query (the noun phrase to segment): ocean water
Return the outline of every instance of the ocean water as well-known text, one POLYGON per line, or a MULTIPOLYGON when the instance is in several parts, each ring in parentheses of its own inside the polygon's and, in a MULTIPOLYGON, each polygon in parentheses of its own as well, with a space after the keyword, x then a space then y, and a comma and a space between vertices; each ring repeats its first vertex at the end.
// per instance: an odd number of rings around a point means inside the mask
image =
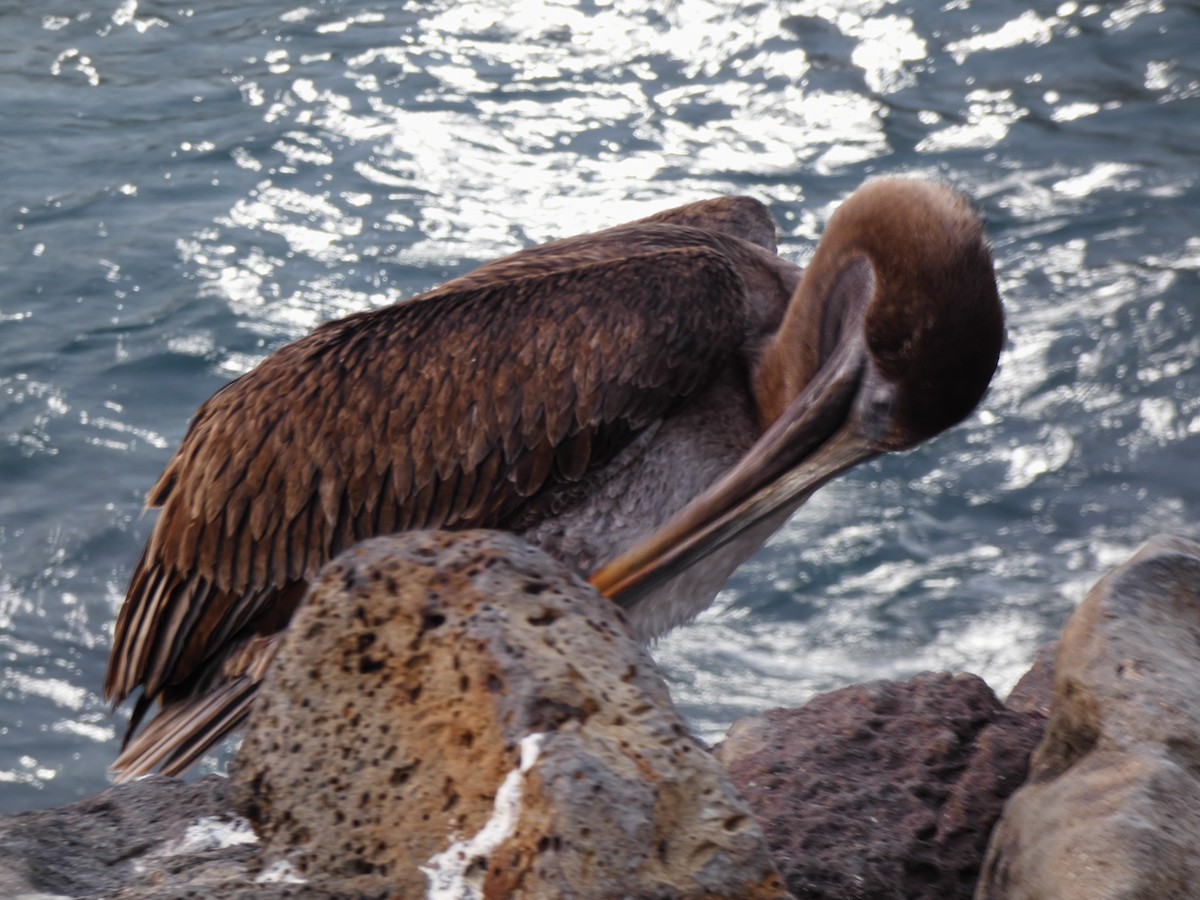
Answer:
POLYGON ((780 227, 783 255, 805 261, 835 204, 869 176, 901 172, 941 178, 970 191, 987 217, 1008 317, 1009 339, 991 392, 970 421, 917 450, 874 462, 824 489, 731 583, 713 609, 660 642, 655 652, 696 732, 716 739, 734 718, 867 678, 902 678, 926 669, 974 670, 1005 691, 1100 575, 1156 532, 1200 535, 1200 5, 1143 0, 1120 3, 890 2, 886 0, 607 2, 335 2, 56 0, 43 4, 0 3, 0 811, 57 805, 102 789, 126 714, 111 714, 100 693, 112 622, 152 519, 140 505, 201 401, 283 343, 336 316, 405 298, 503 253, 717 194, 747 193, 768 203, 780 227))

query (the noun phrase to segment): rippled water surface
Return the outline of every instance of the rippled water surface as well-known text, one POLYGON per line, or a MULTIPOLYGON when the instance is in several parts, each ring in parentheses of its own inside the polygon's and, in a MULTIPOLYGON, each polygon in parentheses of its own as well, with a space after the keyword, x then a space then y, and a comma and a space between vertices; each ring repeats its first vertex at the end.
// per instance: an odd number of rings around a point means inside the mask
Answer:
POLYGON ((1119 4, 903 3, 869 0, 782 3, 480 2, 175 3, 55 0, 42 4, 0 3, 0 691, 0 810, 59 804, 102 788, 125 714, 113 718, 99 694, 113 617, 152 521, 139 506, 202 400, 279 345, 334 316, 399 300, 502 253, 716 194, 748 193, 768 203, 780 225, 784 255, 804 261, 835 203, 870 175, 900 171, 944 178, 972 192, 988 220, 1009 320, 1009 343, 991 393, 969 422, 919 450, 873 463, 825 489, 730 585, 712 612, 662 641, 656 653, 696 731, 713 739, 736 717, 858 680, 968 667, 1006 689, 1101 573, 1159 530, 1200 536, 1200 149, 1200 7, 1147 0, 1119 4))

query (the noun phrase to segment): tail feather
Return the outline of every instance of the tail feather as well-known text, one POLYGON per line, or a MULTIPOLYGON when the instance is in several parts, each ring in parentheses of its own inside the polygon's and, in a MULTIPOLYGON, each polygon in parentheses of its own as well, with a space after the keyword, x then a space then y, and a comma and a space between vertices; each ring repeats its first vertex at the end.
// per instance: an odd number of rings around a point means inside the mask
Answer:
POLYGON ((156 717, 139 733, 130 739, 110 768, 119 784, 158 770, 164 775, 177 775, 184 771, 246 718, 259 683, 257 678, 243 677, 229 681, 210 693, 166 703, 156 717))
POLYGON ((199 759, 203 754, 242 723, 282 641, 282 634, 247 636, 224 648, 222 654, 214 658, 188 683, 169 692, 143 693, 136 703, 120 754, 110 767, 118 782, 128 781, 157 770, 167 775, 178 775, 199 759), (141 732, 137 730, 143 718, 157 699, 162 706, 141 732))

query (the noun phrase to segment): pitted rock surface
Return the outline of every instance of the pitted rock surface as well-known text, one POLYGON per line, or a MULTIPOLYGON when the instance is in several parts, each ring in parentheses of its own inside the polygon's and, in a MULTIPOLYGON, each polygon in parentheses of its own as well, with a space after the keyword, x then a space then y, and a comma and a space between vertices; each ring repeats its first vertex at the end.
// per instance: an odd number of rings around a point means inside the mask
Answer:
POLYGON ((1101 580, 1071 616, 1059 641, 1047 731, 1031 762, 1029 783, 1013 796, 994 834, 977 896, 981 900, 1084 900, 1178 900, 1200 897, 1200 544, 1162 535, 1149 541, 1133 558, 1101 580))
POLYGON ((905 683, 877 682, 854 686, 816 697, 800 709, 772 711, 736 722, 716 754, 757 816, 789 890, 797 897, 854 900, 865 898, 969 898, 974 888, 989 833, 1006 797, 1022 783, 1031 751, 1042 731, 1044 716, 1005 709, 984 682, 972 675, 922 674, 905 683))
POLYGON ((434 888, 448 897, 776 897, 784 893, 753 818, 714 760, 688 735, 648 654, 634 641, 619 610, 549 556, 506 534, 490 532, 415 532, 363 542, 328 565, 298 613, 260 695, 232 771, 243 807, 263 837, 265 865, 284 860, 313 883, 417 897, 434 888))

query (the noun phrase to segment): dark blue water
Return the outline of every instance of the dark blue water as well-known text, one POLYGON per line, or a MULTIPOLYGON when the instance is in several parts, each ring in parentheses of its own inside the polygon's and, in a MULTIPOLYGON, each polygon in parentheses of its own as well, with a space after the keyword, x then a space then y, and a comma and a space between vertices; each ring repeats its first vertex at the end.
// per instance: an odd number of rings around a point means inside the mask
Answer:
POLYGON ((59 804, 102 788, 124 716, 112 719, 99 694, 113 617, 150 524, 139 507, 200 401, 276 347, 328 318, 409 296, 496 255, 723 192, 749 193, 769 203, 782 229, 784 254, 803 261, 834 204, 870 175, 902 171, 944 178, 971 191, 987 215, 1010 322, 1009 344, 992 392, 970 422, 917 451, 876 462, 824 490, 734 581, 714 610, 658 647, 677 700, 701 734, 715 738, 739 713, 801 702, 814 692, 863 679, 967 667, 1006 688, 1098 576, 1156 531, 1200 532, 1200 6, 1140 0, 1123 4, 890 3, 879 0, 781 3, 451 2, 174 3, 60 0, 49 4, 0 4, 0 810, 59 804))

